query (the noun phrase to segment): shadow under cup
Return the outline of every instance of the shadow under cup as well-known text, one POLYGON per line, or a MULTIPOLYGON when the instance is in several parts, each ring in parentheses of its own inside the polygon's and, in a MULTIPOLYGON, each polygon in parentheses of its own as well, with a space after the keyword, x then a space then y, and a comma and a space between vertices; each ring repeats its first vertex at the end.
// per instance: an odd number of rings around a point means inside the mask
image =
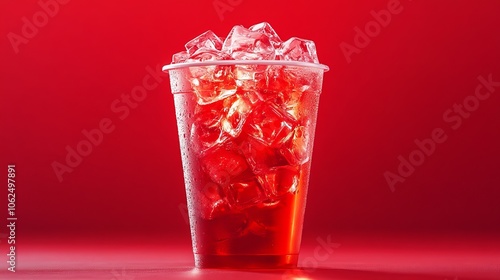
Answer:
POLYGON ((208 61, 177 64, 164 66, 163 70, 169 72, 172 92, 174 98, 188 206, 193 249, 196 268, 292 268, 297 266, 306 200, 318 106, 324 72, 329 68, 323 65, 310 63, 287 61, 208 61))

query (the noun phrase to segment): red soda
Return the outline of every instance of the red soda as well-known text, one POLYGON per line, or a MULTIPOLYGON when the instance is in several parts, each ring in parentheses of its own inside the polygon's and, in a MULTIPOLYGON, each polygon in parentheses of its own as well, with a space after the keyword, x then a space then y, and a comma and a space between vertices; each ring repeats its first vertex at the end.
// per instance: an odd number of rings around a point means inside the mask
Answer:
POLYGON ((218 63, 213 61, 196 65, 179 67, 170 70, 172 91, 174 96, 186 189, 195 263, 197 267, 283 268, 296 266, 299 251, 307 192, 318 104, 324 69, 310 65, 283 61, 267 65, 218 63))

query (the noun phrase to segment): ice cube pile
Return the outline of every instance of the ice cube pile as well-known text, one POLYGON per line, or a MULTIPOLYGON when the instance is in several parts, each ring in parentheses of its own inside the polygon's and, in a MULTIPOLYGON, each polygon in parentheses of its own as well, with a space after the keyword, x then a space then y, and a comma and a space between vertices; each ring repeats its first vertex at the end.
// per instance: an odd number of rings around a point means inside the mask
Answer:
POLYGON ((186 50, 173 55, 172 63, 194 62, 198 61, 217 60, 274 60, 297 61, 319 63, 314 42, 307 40, 293 37, 284 42, 280 38, 268 22, 264 22, 252 26, 248 29, 240 25, 234 26, 224 41, 213 32, 209 30, 188 42, 185 46, 186 50))
MULTIPOLYGON (((230 213, 240 212, 251 207, 273 207, 286 195, 293 195, 300 190, 304 167, 308 162, 311 149, 309 142, 311 115, 308 101, 319 93, 321 82, 320 70, 293 66, 236 64, 228 65, 191 66, 186 75, 196 95, 196 104, 190 126, 189 144, 201 166, 207 183, 194 192, 201 204, 202 217, 209 220, 230 213)), ((283 42, 270 25, 264 22, 254 25, 247 29, 242 26, 234 26, 225 41, 209 30, 185 44, 186 51, 175 54, 172 63, 198 62, 218 60, 279 60, 318 63, 315 46, 312 41, 295 38, 283 42)))

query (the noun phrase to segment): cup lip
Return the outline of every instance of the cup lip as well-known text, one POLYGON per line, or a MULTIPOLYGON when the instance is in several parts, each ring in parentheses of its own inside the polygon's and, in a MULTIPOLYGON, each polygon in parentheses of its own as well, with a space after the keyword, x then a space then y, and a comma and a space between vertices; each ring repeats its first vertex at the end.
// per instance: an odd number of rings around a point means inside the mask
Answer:
POLYGON ((193 62, 188 62, 173 64, 163 65, 162 69, 163 72, 168 72, 166 71, 190 67, 211 66, 216 65, 272 65, 293 66, 306 67, 322 69, 325 72, 329 71, 330 68, 326 65, 318 63, 305 62, 299 61, 270 60, 211 60, 213 61, 193 62))

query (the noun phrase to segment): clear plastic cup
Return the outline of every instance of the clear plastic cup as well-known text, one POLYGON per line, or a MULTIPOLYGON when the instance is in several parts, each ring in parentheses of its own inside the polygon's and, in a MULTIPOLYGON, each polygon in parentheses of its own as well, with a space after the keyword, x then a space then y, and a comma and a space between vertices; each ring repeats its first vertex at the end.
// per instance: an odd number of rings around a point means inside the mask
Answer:
POLYGON ((195 266, 201 268, 293 268, 297 265, 307 193, 319 99, 322 87, 323 73, 328 70, 327 66, 313 63, 286 61, 244 61, 226 60, 175 64, 163 66, 163 71, 169 71, 172 92, 174 98, 188 206, 195 266))

